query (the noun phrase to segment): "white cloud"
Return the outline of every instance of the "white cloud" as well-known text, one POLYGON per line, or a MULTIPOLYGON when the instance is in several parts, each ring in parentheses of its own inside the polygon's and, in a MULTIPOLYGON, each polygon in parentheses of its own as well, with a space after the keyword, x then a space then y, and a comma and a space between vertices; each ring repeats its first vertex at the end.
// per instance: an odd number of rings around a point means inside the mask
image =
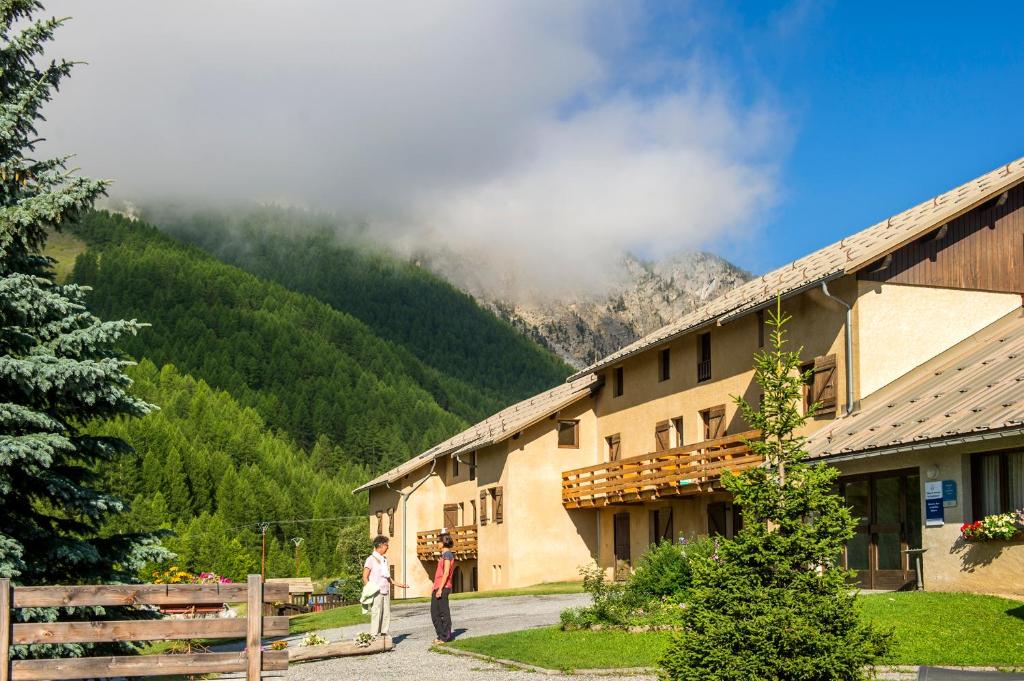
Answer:
POLYGON ((157 3, 134 0, 64 0, 49 3, 48 11, 75 16, 59 36, 53 53, 86 60, 48 110, 47 134, 55 151, 75 151, 85 172, 117 180, 115 196, 138 199, 172 197, 273 200, 308 204, 365 220, 380 230, 502 252, 542 285, 592 279, 602 263, 626 249, 653 252, 700 246, 748 227, 775 194, 773 167, 765 158, 782 126, 770 113, 732 103, 723 87, 692 62, 638 64, 628 47, 643 18, 635 6, 581 0, 445 1, 377 3, 318 0, 183 0, 157 3), (623 74, 653 71, 670 74, 653 94, 635 95, 623 74))

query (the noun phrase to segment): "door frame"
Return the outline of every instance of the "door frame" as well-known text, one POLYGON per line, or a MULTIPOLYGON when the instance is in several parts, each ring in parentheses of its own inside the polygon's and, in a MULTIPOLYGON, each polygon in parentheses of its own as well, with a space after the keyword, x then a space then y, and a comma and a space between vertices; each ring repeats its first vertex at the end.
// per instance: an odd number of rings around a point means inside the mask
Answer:
POLYGON ((613 566, 614 578, 617 580, 626 578, 631 570, 631 515, 627 510, 613 514, 613 566), (626 553, 625 557, 620 556, 618 549, 624 545, 626 553), (624 537, 620 537, 620 525, 623 526, 624 537))
MULTIPOLYGON (((846 486, 850 483, 868 481, 868 494, 869 514, 867 523, 858 523, 855 532, 869 535, 868 546, 868 569, 856 571, 856 582, 864 589, 900 590, 916 583, 917 578, 916 569, 906 551, 909 547, 908 487, 908 478, 914 476, 920 480, 920 469, 915 467, 901 469, 878 471, 841 476, 838 481, 840 495, 846 500, 846 486), (892 529, 877 523, 877 497, 875 484, 876 480, 896 478, 900 481, 900 496, 899 500, 900 516, 899 530, 900 546, 900 570, 882 570, 878 568, 878 534, 892 529)), ((848 566, 847 546, 843 546, 842 563, 844 568, 848 566)))

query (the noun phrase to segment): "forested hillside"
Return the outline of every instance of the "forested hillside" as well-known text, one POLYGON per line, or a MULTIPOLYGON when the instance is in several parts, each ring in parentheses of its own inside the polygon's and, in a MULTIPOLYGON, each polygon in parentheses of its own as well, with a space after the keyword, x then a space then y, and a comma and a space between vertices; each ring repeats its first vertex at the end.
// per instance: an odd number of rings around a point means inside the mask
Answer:
POLYGON ((164 543, 177 554, 176 565, 195 572, 212 571, 238 580, 260 568, 260 536, 256 521, 277 521, 268 528, 268 576, 291 576, 295 571, 293 537, 301 537, 302 573, 322 576, 354 573, 359 564, 354 550, 346 550, 343 527, 349 528, 353 549, 358 547, 356 535, 366 541, 365 501, 350 492, 367 477, 365 468, 347 462, 342 453, 321 440, 309 454, 284 437, 270 433, 262 418, 252 409, 241 407, 227 392, 217 391, 167 365, 160 369, 147 360, 130 370, 135 394, 161 409, 141 419, 118 418, 93 427, 99 434, 120 436, 136 449, 103 468, 103 478, 109 491, 131 503, 129 512, 115 521, 110 528, 125 531, 174 530, 164 543), (294 523, 294 519, 333 519, 328 521, 294 523))
POLYGON ((401 260, 327 222, 303 213, 270 207, 248 210, 186 213, 170 211, 154 213, 159 227, 225 261, 296 291, 303 292, 360 319, 382 337, 404 346, 424 363, 498 398, 492 405, 525 399, 562 381, 570 372, 568 365, 481 306, 473 298, 426 269, 401 260))
POLYGON ((376 470, 389 467, 425 449, 494 410, 502 401, 425 365, 403 348, 377 337, 364 323, 319 301, 220 262, 193 247, 182 244, 143 223, 102 212, 86 215, 73 231, 90 246, 77 260, 72 279, 93 288, 89 303, 101 316, 135 318, 152 324, 152 329, 124 343, 124 350, 133 357, 150 359, 157 365, 170 364, 229 393, 243 405, 253 407, 273 430, 289 434, 307 448, 323 434, 341 447, 349 461, 364 463, 376 470))

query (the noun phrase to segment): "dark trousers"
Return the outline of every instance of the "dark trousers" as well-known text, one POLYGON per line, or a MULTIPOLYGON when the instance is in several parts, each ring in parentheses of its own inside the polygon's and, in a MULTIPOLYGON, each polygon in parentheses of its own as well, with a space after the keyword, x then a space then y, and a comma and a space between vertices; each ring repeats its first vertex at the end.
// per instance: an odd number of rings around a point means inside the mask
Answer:
POLYGON ((449 602, 450 588, 443 588, 441 598, 436 598, 436 590, 431 592, 431 618, 438 639, 446 641, 451 638, 452 626, 449 602))

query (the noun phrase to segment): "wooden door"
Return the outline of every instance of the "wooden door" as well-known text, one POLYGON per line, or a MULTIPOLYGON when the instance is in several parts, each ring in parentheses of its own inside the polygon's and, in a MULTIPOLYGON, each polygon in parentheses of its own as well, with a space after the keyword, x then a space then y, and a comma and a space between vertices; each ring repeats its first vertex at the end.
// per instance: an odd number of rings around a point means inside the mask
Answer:
POLYGON ((848 541, 844 553, 844 566, 856 572, 858 584, 863 588, 889 590, 902 589, 916 582, 916 569, 906 552, 908 548, 920 548, 921 542, 919 477, 916 471, 886 472, 854 476, 841 480, 842 492, 857 521, 854 538, 848 541))
POLYGON ((624 579, 628 576, 631 567, 630 530, 630 513, 617 513, 613 519, 613 537, 616 579, 624 579))

